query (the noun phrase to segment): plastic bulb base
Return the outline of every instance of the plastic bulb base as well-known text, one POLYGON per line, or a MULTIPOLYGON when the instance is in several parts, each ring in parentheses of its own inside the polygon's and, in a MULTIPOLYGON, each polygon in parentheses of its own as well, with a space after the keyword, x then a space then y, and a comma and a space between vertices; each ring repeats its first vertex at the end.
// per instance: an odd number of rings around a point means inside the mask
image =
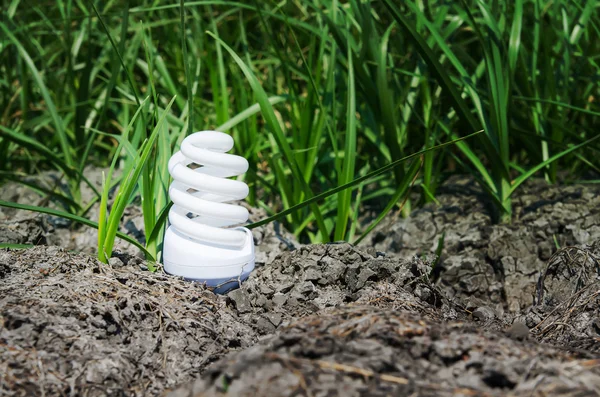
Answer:
POLYGON ((236 229, 246 232, 246 240, 243 246, 235 248, 197 240, 187 236, 171 226, 166 230, 163 249, 163 258, 164 270, 169 274, 183 277, 187 280, 205 283, 208 287, 212 287, 216 293, 224 293, 239 287, 241 282, 247 279, 255 265, 254 243, 251 231, 242 227, 236 229))

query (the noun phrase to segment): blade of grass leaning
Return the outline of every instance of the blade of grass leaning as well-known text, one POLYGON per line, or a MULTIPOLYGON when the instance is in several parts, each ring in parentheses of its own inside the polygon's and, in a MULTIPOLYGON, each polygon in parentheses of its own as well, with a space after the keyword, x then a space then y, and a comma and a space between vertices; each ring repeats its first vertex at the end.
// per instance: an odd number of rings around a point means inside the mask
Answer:
POLYGON ((184 0, 180 0, 179 15, 180 13, 181 43, 185 75, 187 94, 188 107, 189 111, 188 114, 188 135, 190 135, 194 132, 193 127, 194 124, 193 120, 194 112, 192 86, 192 78, 189 63, 186 40, 186 30, 185 17, 184 0))
MULTIPOLYGON (((223 132, 226 132, 243 122, 252 116, 260 112, 260 104, 257 103, 250 106, 244 110, 232 117, 226 122, 218 126, 215 130, 223 132)), ((279 104, 288 100, 287 96, 273 96, 268 98, 269 103, 273 106, 279 104)))
MULTIPOLYGON (((352 56, 348 53, 348 74, 347 81, 348 85, 347 94, 346 126, 344 154, 341 174, 338 177, 338 185, 343 185, 353 180, 355 171, 357 138, 356 133, 356 102, 352 56)), ((334 236, 335 241, 339 241, 345 238, 351 204, 351 190, 347 189, 338 193, 338 198, 337 217, 334 236)))
POLYGON ((547 160, 541 163, 530 169, 525 173, 520 175, 519 177, 514 180, 510 188, 509 194, 513 194, 516 189, 524 182, 528 179, 534 174, 545 167, 549 164, 574 151, 583 147, 600 138, 600 134, 597 135, 579 144, 573 146, 551 157, 547 160))
POLYGON ((48 188, 36 182, 36 180, 28 180, 29 175, 18 172, 0 171, 0 179, 3 182, 9 180, 27 187, 42 196, 46 196, 43 200, 47 201, 50 199, 63 204, 66 209, 71 209, 80 210, 80 205, 58 189, 48 188))
MULTIPOLYGON (((290 167, 293 177, 300 182, 302 189, 307 197, 313 197, 314 195, 305 180, 302 173, 297 164, 291 148, 285 136, 266 93, 252 71, 234 51, 223 41, 211 32, 206 32, 210 35, 222 45, 232 57, 244 74, 250 84, 260 106, 263 116, 270 127, 276 140, 278 145, 282 152, 286 161, 290 167)), ((323 242, 329 242, 329 235, 320 210, 318 206, 311 204, 311 208, 314 213, 323 242)))
POLYGON ((15 46, 28 67, 37 85, 44 100, 53 122, 55 129, 66 165, 72 168, 73 161, 70 142, 62 120, 57 111, 55 104, 43 79, 33 60, 19 41, 6 26, 0 21, 0 28, 6 36, 15 46))
POLYGON ((325 192, 312 197, 294 206, 262 220, 251 224, 245 227, 250 229, 258 227, 282 218, 293 212, 326 198, 339 192, 357 185, 358 184, 375 177, 392 169, 400 165, 404 162, 408 160, 428 152, 452 145, 480 134, 484 130, 481 130, 457 139, 428 148, 396 160, 391 163, 354 180, 344 185, 338 186, 325 192))
POLYGON ((173 204, 170 200, 167 205, 163 208, 157 218, 154 226, 149 236, 145 236, 147 241, 157 241, 158 237, 168 218, 168 214, 173 204))
POLYGON ((22 244, 4 243, 0 243, 0 249, 16 249, 14 250, 23 249, 27 249, 35 247, 35 245, 33 244, 22 244))
MULTIPOLYGON (((128 136, 113 134, 104 132, 90 127, 90 130, 98 134, 99 135, 103 135, 111 138, 117 141, 121 147, 116 147, 115 152, 118 150, 125 151, 127 155, 134 159, 138 157, 136 150, 129 140, 128 141, 128 136)), ((126 128, 130 129, 132 127, 128 125, 126 128)), ((122 133, 123 134, 125 133, 125 129, 122 133)), ((145 100, 141 103, 144 104, 145 100)))
POLYGON ((403 181, 398 187, 388 202, 385 208, 379 213, 377 217, 365 230, 358 239, 355 240, 353 244, 356 245, 360 243, 387 215, 401 198, 402 197, 407 194, 408 189, 413 185, 423 164, 423 159, 419 160, 414 160, 413 164, 408 168, 403 181))
MULTIPOLYGON (((83 180, 92 190, 96 195, 100 194, 92 182, 72 166, 68 165, 63 159, 53 152, 45 145, 31 138, 26 135, 0 125, 0 136, 14 142, 19 145, 28 149, 39 153, 48 160, 54 162, 65 174, 69 178, 75 179, 75 178, 83 180)), ((73 200, 73 198, 69 198, 69 201, 76 204, 73 208, 82 206, 81 204, 73 200)))
MULTIPOLYGON (((131 153, 133 149, 130 145, 128 140, 129 132, 133 126, 149 98, 147 96, 141 103, 141 105, 134 114, 130 122, 122 133, 119 138, 118 136, 119 144, 111 162, 108 172, 108 176, 105 177, 104 171, 102 174, 102 192, 99 211, 98 225, 97 254, 100 261, 106 263, 109 259, 105 254, 104 244, 106 240, 108 224, 107 225, 108 202, 108 198, 111 185, 113 172, 117 165, 117 162, 120 157, 123 148, 127 148, 130 155, 135 153, 131 153)), ((134 159, 134 162, 139 160, 134 159)))
POLYGON ((567 103, 559 101, 541 98, 536 98, 521 96, 515 96, 512 98, 528 102, 537 102, 550 104, 569 109, 582 113, 600 117, 600 112, 595 111, 571 105, 567 103))
POLYGON ((52 162, 65 173, 68 177, 73 178, 77 175, 77 171, 63 159, 49 149, 48 146, 43 144, 38 140, 31 138, 23 133, 20 133, 4 126, 0 125, 0 136, 28 149, 39 153, 52 162))
MULTIPOLYGON (((17 203, 0 200, 0 207, 10 208, 46 214, 70 220, 93 228, 98 229, 98 223, 82 217, 62 211, 49 208, 36 206, 17 203)), ((152 260, 153 260, 143 245, 138 242, 133 238, 121 232, 116 232, 116 237, 117 237, 133 245, 139 249, 152 260)))
POLYGON ((20 2, 20 0, 12 0, 7 9, 7 15, 9 19, 13 19, 20 2))
MULTIPOLYGON (((141 102, 140 101, 136 86, 131 75, 131 74, 126 66, 123 58, 120 52, 101 15, 93 2, 91 4, 93 9, 111 44, 118 57, 122 67, 126 75, 129 84, 136 101, 139 108, 141 102)), ((127 0, 123 6, 126 11, 127 9, 127 17, 129 14, 129 0, 127 0)))
POLYGON ((130 173, 119 188, 117 195, 116 201, 109 216, 106 237, 103 246, 104 254, 107 259, 111 257, 113 247, 116 233, 121 219, 132 193, 137 185, 142 171, 149 157, 155 141, 161 129, 167 115, 176 97, 173 97, 163 112, 158 122, 150 136, 144 143, 141 148, 141 153, 138 160, 135 163, 134 169, 130 173))
MULTIPOLYGON (((390 12, 392 16, 407 34, 408 38, 414 43, 417 50, 440 85, 449 95, 448 99, 454 109, 463 120, 465 120, 473 131, 479 130, 481 126, 473 116, 468 105, 456 88, 449 75, 446 68, 441 64, 431 49, 423 38, 412 26, 404 16, 402 16, 391 0, 383 0, 383 3, 390 12)), ((489 156, 488 160, 493 163, 501 160, 489 139, 481 138, 485 151, 489 156)))
MULTIPOLYGON (((324 199, 337 193, 341 190, 350 188, 356 185, 376 177, 381 174, 398 165, 402 162, 423 154, 451 145, 481 133, 480 131, 454 140, 440 145, 431 147, 422 151, 398 160, 371 173, 357 179, 345 185, 313 197, 312 201, 318 201, 324 199)), ((250 229, 258 227, 280 219, 293 211, 303 208, 310 204, 307 202, 303 202, 287 210, 274 215, 261 221, 248 225, 250 229)), ((174 203, 170 202, 161 212, 157 219, 156 224, 150 235, 149 239, 155 239, 159 231, 166 222, 170 208, 174 203)), ((416 166, 414 165, 409 168, 407 181, 414 177, 412 168, 416 166)), ((398 189, 396 195, 401 196, 402 189, 398 189)), ((397 202, 392 199, 390 203, 397 202)), ((416 169, 418 173, 419 165, 416 169)))
MULTIPOLYGON (((228 0, 202 0, 198 1, 185 1, 185 7, 192 7, 212 5, 217 6, 221 6, 234 7, 242 9, 247 9, 253 11, 257 11, 257 6, 248 4, 248 2, 239 2, 228 0)), ((178 3, 148 7, 131 8, 131 13, 142 13, 154 11, 170 9, 179 7, 178 3)), ((319 29, 302 20, 297 19, 293 19, 289 22, 309 33, 317 35, 322 33, 319 29)), ((271 19, 279 20, 285 23, 284 16, 270 11, 261 9, 261 12, 268 16, 271 19)))

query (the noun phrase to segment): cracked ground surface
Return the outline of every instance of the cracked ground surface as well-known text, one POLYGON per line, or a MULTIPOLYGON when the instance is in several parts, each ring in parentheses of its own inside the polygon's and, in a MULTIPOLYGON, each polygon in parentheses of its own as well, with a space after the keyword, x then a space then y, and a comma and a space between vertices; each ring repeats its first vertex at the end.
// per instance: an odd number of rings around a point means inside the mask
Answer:
POLYGON ((491 306, 500 313, 506 310, 515 313, 534 304, 539 273, 557 249, 572 246, 590 245, 600 240, 600 188, 593 185, 548 186, 543 180, 531 180, 526 182, 513 197, 513 222, 509 225, 493 224, 480 189, 468 178, 453 178, 441 188, 437 197, 439 204, 429 204, 412 212, 411 217, 404 219, 390 218, 374 231, 369 240, 362 245, 402 257, 434 254, 443 235, 443 252, 435 278, 446 296, 460 298, 468 307, 491 306))
MULTIPOLYGON (((84 254, 77 254, 52 246, 0 251, 0 395, 169 396, 376 396, 399 395, 434 396, 600 396, 600 261, 598 189, 591 186, 548 187, 533 180, 515 200, 515 221, 509 226, 491 224, 481 199, 459 182, 444 187, 437 206, 428 205, 404 220, 389 219, 363 247, 340 244, 301 246, 287 234, 277 233, 273 226, 255 231, 259 254, 257 268, 248 281, 226 295, 216 295, 203 287, 157 272, 152 274, 135 252, 122 252, 107 266, 84 254), (425 255, 433 252, 445 231, 444 252, 435 270, 425 255)), ((24 217, 11 211, 0 213, 3 235, 23 244, 32 238, 51 244, 68 227, 43 217, 24 217)), ((78 230, 67 229, 73 245, 78 230)))

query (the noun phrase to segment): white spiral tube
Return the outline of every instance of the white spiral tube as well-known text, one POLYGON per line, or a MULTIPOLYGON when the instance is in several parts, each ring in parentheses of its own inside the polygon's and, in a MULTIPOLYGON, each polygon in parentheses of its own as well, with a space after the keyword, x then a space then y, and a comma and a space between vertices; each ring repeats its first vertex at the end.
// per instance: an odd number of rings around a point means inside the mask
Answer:
POLYGON ((173 155, 168 164, 168 170, 174 180, 169 189, 169 195, 174 204, 169 213, 169 223, 179 232, 193 239, 226 247, 239 248, 245 244, 247 237, 245 231, 238 229, 227 229, 228 226, 238 225, 247 221, 249 215, 246 208, 227 202, 244 199, 248 194, 248 186, 243 182, 227 178, 245 173, 248 168, 248 160, 239 156, 225 153, 233 148, 233 139, 225 133, 214 131, 201 131, 186 137, 181 144, 181 150, 173 155), (200 166, 194 169, 189 167, 192 163, 200 166), (196 215, 192 219, 188 214, 196 215))

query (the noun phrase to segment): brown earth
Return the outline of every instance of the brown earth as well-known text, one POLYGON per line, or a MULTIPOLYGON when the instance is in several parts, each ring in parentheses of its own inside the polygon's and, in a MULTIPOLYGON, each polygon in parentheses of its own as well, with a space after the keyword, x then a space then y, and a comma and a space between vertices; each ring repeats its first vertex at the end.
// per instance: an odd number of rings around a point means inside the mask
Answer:
MULTIPOLYGON (((29 250, 0 250, 0 395, 31 395, 140 396, 144 395, 199 396, 225 395, 236 396, 385 396, 390 395, 455 396, 600 396, 600 189, 591 185, 551 187, 538 180, 527 184, 514 199, 515 217, 511 225, 492 225, 479 192, 457 179, 444 186, 438 198, 440 203, 415 210, 409 219, 389 219, 360 247, 343 244, 301 246, 272 225, 256 231, 259 254, 258 267, 243 287, 223 296, 161 272, 150 273, 135 252, 123 252, 105 266, 86 254, 71 253, 62 248, 41 246, 29 250), (444 232, 442 257, 435 263, 433 254, 444 232)), ((89 233, 47 217, 3 209, 0 215, 0 243, 54 243, 61 234, 67 249, 80 249, 78 237, 94 247, 89 233)), ((122 226, 140 221, 134 207, 122 226)))
POLYGON ((527 308, 536 302, 536 286, 539 275, 555 252, 560 248, 590 244, 600 241, 600 185, 584 185, 550 186, 540 179, 529 181, 519 189, 513 199, 513 222, 509 225, 493 225, 480 189, 468 178, 455 177, 442 187, 437 198, 441 204, 429 204, 412 212, 408 219, 390 219, 375 231, 363 245, 403 257, 434 254, 443 235, 443 251, 434 276, 448 297, 459 297, 468 307, 491 306, 500 313, 506 310, 514 313, 527 308))

